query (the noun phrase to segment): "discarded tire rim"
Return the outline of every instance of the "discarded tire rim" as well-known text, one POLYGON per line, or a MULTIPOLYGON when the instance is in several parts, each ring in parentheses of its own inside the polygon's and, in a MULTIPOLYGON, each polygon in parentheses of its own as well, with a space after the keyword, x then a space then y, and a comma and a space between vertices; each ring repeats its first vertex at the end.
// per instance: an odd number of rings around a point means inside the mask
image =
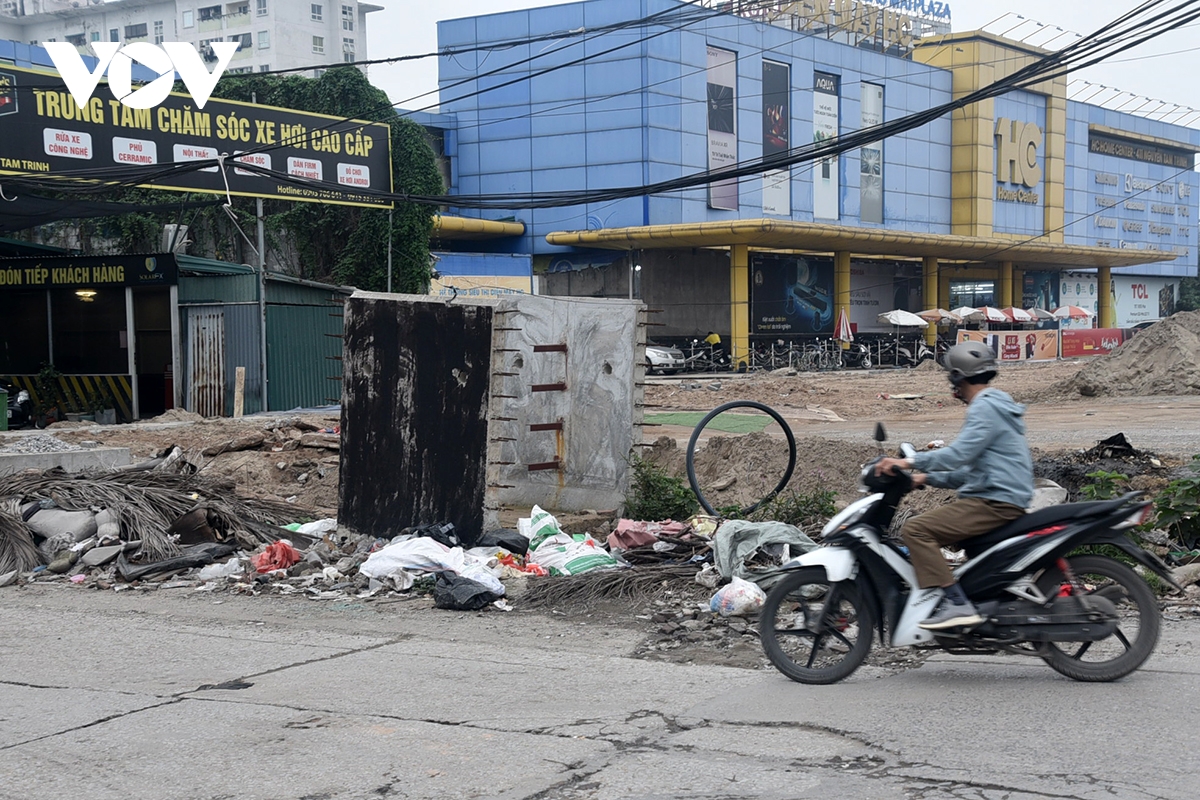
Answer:
POLYGON ((753 401, 743 400, 726 403, 712 410, 697 424, 690 437, 686 452, 686 468, 689 484, 701 506, 708 514, 716 516, 717 512, 702 492, 695 471, 695 448, 701 434, 710 422, 723 413, 738 408, 748 408, 757 410, 766 414, 782 428, 787 441, 789 450, 788 463, 781 479, 772 491, 753 504, 740 510, 741 515, 748 515, 776 497, 786 486, 790 480, 794 471, 797 453, 794 433, 779 413, 767 405, 753 401))

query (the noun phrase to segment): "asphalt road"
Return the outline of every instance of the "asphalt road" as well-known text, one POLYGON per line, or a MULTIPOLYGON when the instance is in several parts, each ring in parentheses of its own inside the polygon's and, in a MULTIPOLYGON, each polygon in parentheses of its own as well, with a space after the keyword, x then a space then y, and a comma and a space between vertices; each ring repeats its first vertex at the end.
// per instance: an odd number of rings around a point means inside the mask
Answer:
POLYGON ((54 585, 0 590, 4 643, 0 654, 0 798, 239 798, 564 798, 808 798, 1028 800, 1038 798, 1193 800, 1200 729, 1194 696, 1200 689, 1199 618, 1169 617, 1158 652, 1144 669, 1118 684, 1075 684, 1032 659, 939 656, 903 674, 864 669, 841 685, 806 688, 770 672, 641 661, 626 656, 642 634, 635 629, 525 612, 469 614, 417 608, 417 601, 371 604, 205 595, 186 588, 113 594, 54 585))

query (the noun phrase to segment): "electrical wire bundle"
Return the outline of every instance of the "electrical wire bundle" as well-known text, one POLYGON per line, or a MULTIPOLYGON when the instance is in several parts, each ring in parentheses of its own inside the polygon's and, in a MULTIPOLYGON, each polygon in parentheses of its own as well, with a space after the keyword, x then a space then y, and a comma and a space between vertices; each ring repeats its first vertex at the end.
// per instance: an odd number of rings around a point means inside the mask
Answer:
MULTIPOLYGON (((1047 53, 1002 79, 952 101, 875 126, 796 147, 780 153, 654 183, 642 185, 574 191, 487 194, 427 195, 361 190, 359 194, 384 200, 462 208, 511 210, 563 207, 675 192, 828 159, 923 126, 956 110, 1092 66, 1150 41, 1163 34, 1200 19, 1200 0, 1149 0, 1096 31, 1055 52, 1047 53)), ((606 26, 587 32, 565 32, 552 38, 572 38, 570 42, 507 65, 442 87, 443 92, 490 77, 496 77, 570 47, 577 47, 616 31, 639 27, 662 28, 610 48, 512 78, 455 98, 451 103, 591 61, 726 13, 689 4, 627 22, 606 26)), ((213 160, 154 165, 83 169, 49 175, 28 173, 6 179, 9 183, 30 188, 63 190, 69 183, 71 191, 81 193, 105 193, 116 187, 153 184, 170 177, 214 166, 213 160)), ((324 190, 340 188, 334 183, 303 178, 241 162, 237 167, 297 187, 324 190)), ((375 119, 398 104, 391 104, 359 113, 358 118, 375 119)), ((267 152, 287 145, 283 142, 239 152, 239 156, 267 152)), ((327 129, 352 122, 349 117, 322 126, 327 129)), ((503 48, 504 44, 495 43, 475 49, 503 48)), ((775 1, 763 0, 768 7, 775 1)))

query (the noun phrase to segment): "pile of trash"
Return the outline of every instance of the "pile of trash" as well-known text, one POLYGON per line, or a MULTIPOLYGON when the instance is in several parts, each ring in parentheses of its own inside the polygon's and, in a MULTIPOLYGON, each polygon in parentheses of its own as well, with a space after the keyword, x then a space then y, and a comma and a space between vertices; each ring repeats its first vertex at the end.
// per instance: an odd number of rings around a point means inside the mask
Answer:
POLYGON ((1077 396, 1135 396, 1200 394, 1200 312, 1179 312, 1148 328, 1123 344, 1109 356, 1093 359, 1072 378, 1050 388, 1047 398, 1077 396))
POLYGON ((682 580, 711 595, 711 608, 724 616, 756 612, 775 566, 817 545, 800 530, 789 525, 697 517, 684 522, 619 520, 604 542, 587 533, 566 533, 553 515, 538 507, 513 530, 496 529, 468 538, 446 522, 407 528, 391 540, 347 531, 332 518, 303 522, 304 510, 291 503, 241 497, 230 482, 203 477, 176 448, 144 464, 112 471, 69 475, 58 471, 21 473, 0 478, 0 586, 62 581, 88 588, 116 590, 190 587, 197 591, 292 595, 321 599, 432 595, 435 607, 459 610, 512 609, 507 584, 520 586, 523 601, 536 605, 620 595, 649 596, 666 580, 682 580))
POLYGON ((1098 472, 1110 472, 1119 473, 1131 479, 1136 479, 1132 488, 1143 490, 1152 490, 1166 484, 1170 470, 1156 454, 1134 448, 1122 432, 1098 442, 1093 448, 1070 453, 1057 453, 1049 455, 1038 455, 1034 461, 1035 476, 1056 482, 1067 491, 1070 503, 1084 500, 1080 489, 1094 481, 1087 475, 1098 472))

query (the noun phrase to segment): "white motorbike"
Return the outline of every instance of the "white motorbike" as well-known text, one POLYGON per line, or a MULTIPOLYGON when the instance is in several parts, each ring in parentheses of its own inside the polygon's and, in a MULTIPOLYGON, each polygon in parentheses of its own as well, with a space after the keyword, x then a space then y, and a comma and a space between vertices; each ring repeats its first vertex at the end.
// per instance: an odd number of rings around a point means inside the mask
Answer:
MULTIPOLYGON (((875 476, 873 462, 862 469, 862 484, 871 494, 845 508, 823 530, 824 545, 783 565, 782 576, 769 591, 760 618, 760 634, 767 657, 787 677, 805 684, 829 684, 849 676, 867 659, 875 632, 891 647, 939 648, 953 654, 1010 653, 1041 658, 1055 671, 1080 681, 1114 681, 1139 668, 1152 653, 1159 635, 1160 613, 1155 594, 1134 569, 1109 555, 1079 550, 1104 545, 1106 553, 1115 548, 1180 592, 1166 564, 1133 541, 1126 532, 1147 519, 1151 504, 1135 492, 1111 501, 1066 504, 1032 512, 994 531, 962 543, 968 559, 954 570, 954 575, 985 621, 974 627, 934 631, 919 628, 942 599, 942 589, 920 589, 907 552, 886 537, 900 501, 915 485, 908 474, 875 476)), ((907 443, 900 448, 904 458, 915 452, 907 443)), ((876 440, 886 439, 882 426, 877 426, 876 440)))

